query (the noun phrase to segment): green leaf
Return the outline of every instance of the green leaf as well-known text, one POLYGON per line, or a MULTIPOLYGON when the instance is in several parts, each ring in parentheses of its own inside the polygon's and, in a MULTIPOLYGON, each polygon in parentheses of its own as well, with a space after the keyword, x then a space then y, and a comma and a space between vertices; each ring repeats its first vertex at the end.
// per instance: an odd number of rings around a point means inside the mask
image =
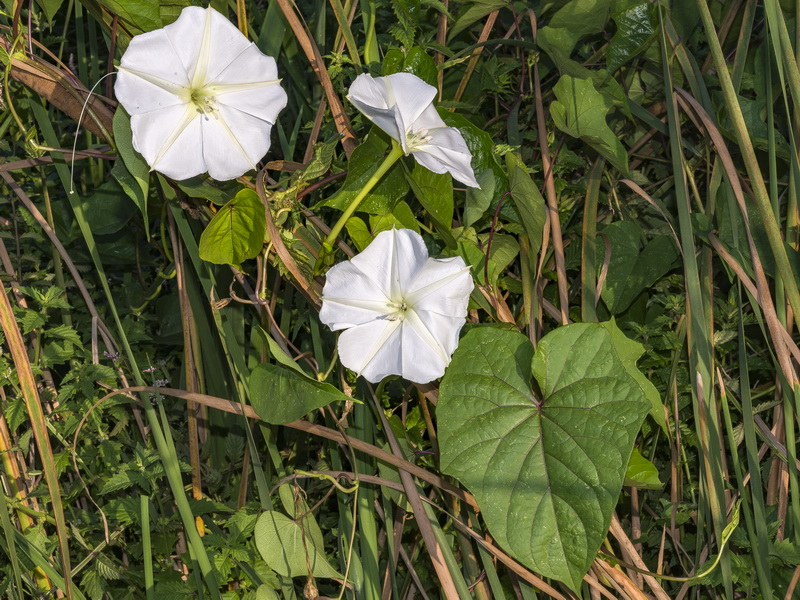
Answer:
MULTIPOLYGON (((600 295, 611 313, 615 315, 623 312, 631 305, 638 295, 647 290, 670 270, 679 253, 674 240, 667 236, 658 236, 649 241, 640 253, 641 228, 631 221, 620 221, 604 227, 603 234, 607 237, 611 247, 611 255, 605 283, 600 295)), ((603 245, 599 245, 597 256, 599 270, 604 258, 603 245)))
POLYGON ((372 241, 374 237, 366 223, 358 217, 352 217, 345 223, 345 227, 353 243, 359 251, 363 251, 372 241))
POLYGON ((257 588, 256 593, 256 600, 280 600, 280 597, 274 589, 270 586, 266 584, 262 584, 257 588))
MULTIPOLYGON (((389 138, 373 127, 365 141, 353 151, 348 162, 348 173, 344 183, 337 194, 319 204, 344 211, 364 186, 381 164, 381 158, 389 148, 389 138)), ((398 161, 386 174, 359 205, 358 211, 373 214, 384 214, 391 211, 396 202, 408 193, 408 185, 403 174, 403 170, 398 161)))
POLYGON ((475 0, 470 6, 459 15, 455 23, 448 33, 448 38, 451 40, 459 33, 472 25, 490 13, 497 9, 504 8, 509 6, 507 0, 475 0))
POLYGON ((124 165, 120 165, 118 159, 112 172, 112 176, 120 183, 126 193, 135 203, 142 214, 145 224, 147 220, 147 199, 149 192, 149 186, 150 168, 142 156, 134 150, 132 143, 132 134, 129 115, 120 106, 114 114, 113 123, 114 140, 117 147, 118 156, 122 158, 124 165))
POLYGON ((404 54, 400 49, 393 49, 386 53, 381 71, 384 76, 400 72, 406 72, 414 74, 430 85, 436 87, 438 84, 438 70, 432 57, 428 55, 424 48, 418 46, 414 46, 404 54))
POLYGON ((53 18, 63 3, 63 0, 36 0, 36 3, 41 7, 44 12, 48 22, 52 23, 53 18))
POLYGON ((450 232, 452 225, 454 207, 452 178, 449 173, 439 174, 433 172, 415 162, 413 170, 408 176, 408 181, 415 196, 423 207, 439 233, 448 247, 454 248, 456 244, 450 232))
POLYGON ((467 227, 471 226, 482 217, 489 208, 494 195, 495 181, 494 175, 491 169, 484 169, 476 173, 476 178, 480 186, 479 188, 468 188, 466 194, 466 199, 462 217, 463 225, 467 227))
POLYGON ((438 84, 438 71, 433 58, 422 48, 418 46, 414 46, 408 52, 405 57, 403 71, 412 73, 430 85, 436 87, 438 84))
POLYGON ((538 254, 543 240, 543 233, 546 217, 545 201, 536 185, 528 173, 520 157, 514 153, 505 154, 509 180, 509 192, 524 226, 530 242, 532 255, 538 254))
POLYGON ((638 450, 634 448, 627 467, 625 475, 624 485, 629 486, 646 489, 659 489, 663 488, 663 484, 660 480, 658 471, 654 464, 642 456, 638 450))
POLYGON ((304 577, 309 575, 307 565, 310 564, 313 575, 318 578, 342 577, 328 562, 322 550, 315 544, 306 524, 302 528, 299 523, 276 511, 265 511, 259 518, 256 524, 254 536, 256 545, 264 560, 274 571, 285 577, 304 577))
POLYGON ((458 241, 458 253, 472 269, 473 278, 477 281, 485 283, 485 275, 488 274, 489 283, 494 286, 503 272, 519 253, 519 244, 514 236, 503 234, 494 234, 491 238, 491 247, 489 248, 489 234, 483 234, 476 236, 473 229, 469 228, 462 231, 458 241), (486 264, 486 255, 487 247, 489 251, 488 264, 486 264))
POLYGON ((609 44, 606 56, 606 63, 609 73, 613 72, 643 50, 655 37, 658 25, 657 8, 654 3, 643 1, 626 6, 611 15, 616 25, 616 31, 609 44))
POLYGON ((245 260, 255 257, 261 250, 266 229, 265 208, 259 197, 253 190, 246 188, 241 191, 229 202, 220 208, 201 236, 199 244, 199 254, 202 259, 215 264, 239 265, 245 260))
POLYGON ((194 177, 185 180, 172 182, 176 185, 190 198, 198 198, 207 200, 219 206, 224 205, 233 196, 242 190, 242 185, 235 180, 224 182, 220 182, 199 177, 194 177))
POLYGON ((491 169, 495 177, 494 195, 491 204, 495 207, 502 197, 508 190, 508 181, 505 173, 493 155, 494 145, 493 140, 489 134, 464 117, 440 107, 436 109, 447 125, 459 129, 472 155, 471 166, 476 173, 486 169, 491 169))
POLYGON ((612 104, 611 100, 596 90, 592 81, 588 79, 577 79, 564 74, 553 88, 557 99, 551 105, 551 115, 557 127, 564 132, 587 143, 624 173, 628 172, 627 152, 606 122, 606 116, 612 104))
POLYGON ((274 424, 284 424, 297 420, 311 411, 337 401, 343 402, 351 399, 330 384, 315 381, 296 371, 269 364, 260 364, 252 371, 249 384, 253 408, 264 421, 274 424))
POLYGON ((606 533, 621 487, 633 444, 650 404, 629 370, 636 368, 629 353, 635 342, 627 341, 620 350, 614 324, 581 323, 561 327, 543 337, 535 353, 526 335, 494 328, 474 328, 464 336, 442 381, 437 411, 442 470, 460 480, 475 495, 491 534, 515 558, 542 575, 558 579, 577 591, 606 533))
POLYGON ((401 228, 411 229, 418 233, 420 232, 419 225, 413 212, 409 206, 405 201, 400 201, 395 206, 392 212, 385 215, 375 216, 370 216, 369 220, 372 236, 376 235, 382 231, 394 228, 403 229, 401 228))
POLYGON ((549 54, 557 52, 569 57, 580 38, 602 31, 608 19, 610 0, 572 0, 556 11, 546 26, 540 29, 536 40, 539 47, 549 54))
POLYGON ((137 34, 153 30, 162 27, 158 0, 97 0, 99 4, 108 9, 111 13, 119 16, 125 21, 132 26, 132 33, 137 34))
POLYGON ((111 173, 114 178, 105 181, 89 196, 81 199, 84 216, 93 233, 97 235, 106 235, 118 232, 124 228, 137 211, 137 205, 141 211, 144 207, 145 198, 141 196, 137 200, 134 196, 141 193, 139 187, 125 168, 124 164, 118 160, 112 169, 111 173), (128 198, 132 198, 136 204, 132 204, 128 198))

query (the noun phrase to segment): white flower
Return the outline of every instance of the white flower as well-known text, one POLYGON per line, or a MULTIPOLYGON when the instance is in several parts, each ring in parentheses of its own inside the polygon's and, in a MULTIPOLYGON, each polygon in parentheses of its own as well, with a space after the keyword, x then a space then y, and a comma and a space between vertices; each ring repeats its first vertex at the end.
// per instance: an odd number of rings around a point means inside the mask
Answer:
POLYGON ((448 172, 457 180, 471 187, 480 187, 475 177, 471 164, 472 156, 463 137, 457 128, 447 126, 437 112, 432 102, 437 93, 436 89, 411 73, 396 73, 383 77, 374 78, 367 74, 359 75, 350 86, 348 99, 366 116, 400 144, 406 155, 412 154, 421 165, 436 173, 448 172))
POLYGON ((275 60, 263 54, 222 15, 211 8, 186 7, 175 22, 165 27, 135 37, 122 57, 115 86, 116 96, 130 115, 134 147, 152 168, 178 181, 207 172, 216 180, 233 179, 254 168, 270 147, 270 129, 288 100, 286 94, 279 84, 275 60))
POLYGON ((469 269, 461 258, 430 259, 421 236, 410 229, 392 230, 380 233, 364 251, 349 261, 337 264, 328 271, 323 293, 320 320, 334 330, 347 329, 339 336, 338 347, 341 363, 374 383, 394 373, 416 383, 426 383, 442 376, 458 343, 459 332, 464 324, 473 283, 469 269))

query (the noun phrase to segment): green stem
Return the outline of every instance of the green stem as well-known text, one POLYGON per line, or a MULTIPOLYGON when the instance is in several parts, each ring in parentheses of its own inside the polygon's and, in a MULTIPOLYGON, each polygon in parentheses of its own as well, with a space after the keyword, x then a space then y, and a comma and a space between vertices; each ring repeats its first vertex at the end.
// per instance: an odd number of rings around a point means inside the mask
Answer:
POLYGON ((323 243, 324 250, 328 252, 332 251, 334 245, 337 237, 344 225, 357 209, 361 202, 389 170, 404 154, 403 149, 397 142, 393 141, 391 150, 382 163, 366 183, 358 194, 346 209, 333 227, 323 243))

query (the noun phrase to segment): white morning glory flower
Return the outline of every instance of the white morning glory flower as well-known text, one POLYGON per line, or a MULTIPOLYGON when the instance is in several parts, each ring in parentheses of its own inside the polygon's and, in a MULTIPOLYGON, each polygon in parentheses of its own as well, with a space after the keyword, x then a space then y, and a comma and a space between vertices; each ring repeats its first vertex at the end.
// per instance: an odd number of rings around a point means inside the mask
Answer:
POLYGON ((480 188, 471 165, 472 156, 460 131, 456 128, 447 126, 437 112, 432 102, 437 93, 437 89, 410 73, 396 73, 383 77, 374 78, 367 74, 359 75, 350 86, 348 98, 362 113, 394 139, 400 143, 406 155, 412 154, 421 165, 436 173, 449 172, 454 178, 470 187, 480 188))
POLYGON ((121 59, 115 87, 117 98, 130 115, 134 146, 152 168, 178 181, 207 172, 216 180, 233 179, 254 168, 270 147, 270 129, 287 102, 287 95, 278 82, 276 60, 263 54, 222 15, 211 8, 186 7, 175 22, 163 28, 134 37, 121 59))
POLYGON ((378 382, 388 375, 396 374, 416 383, 427 383, 442 376, 458 343, 459 333, 465 322, 469 297, 473 287, 471 275, 462 258, 430 259, 421 235, 408 229, 382 231, 365 250, 350 260, 333 266, 328 272, 323 292, 320 319, 333 330, 346 330, 338 338, 338 350, 342 364, 373 382, 378 382))

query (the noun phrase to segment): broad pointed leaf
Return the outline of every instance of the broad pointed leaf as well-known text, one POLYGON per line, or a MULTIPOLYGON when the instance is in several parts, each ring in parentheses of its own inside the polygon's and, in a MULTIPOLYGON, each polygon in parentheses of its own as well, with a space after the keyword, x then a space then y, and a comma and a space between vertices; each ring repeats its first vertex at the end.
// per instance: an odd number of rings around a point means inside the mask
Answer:
POLYGON ((556 578, 577 590, 606 533, 621 488, 634 440, 650 405, 640 382, 631 376, 629 369, 636 369, 629 352, 634 342, 628 340, 620 350, 614 324, 584 324, 565 325, 542 338, 535 354, 529 340, 519 333, 490 328, 472 329, 461 342, 442 382, 437 410, 442 470, 460 480, 475 496, 494 539, 520 562, 545 576, 556 578))
POLYGON ((248 188, 238 192, 232 200, 220 208, 201 236, 199 247, 199 254, 202 259, 217 264, 238 265, 245 260, 255 257, 262 248, 266 227, 265 207, 256 193, 248 188))

